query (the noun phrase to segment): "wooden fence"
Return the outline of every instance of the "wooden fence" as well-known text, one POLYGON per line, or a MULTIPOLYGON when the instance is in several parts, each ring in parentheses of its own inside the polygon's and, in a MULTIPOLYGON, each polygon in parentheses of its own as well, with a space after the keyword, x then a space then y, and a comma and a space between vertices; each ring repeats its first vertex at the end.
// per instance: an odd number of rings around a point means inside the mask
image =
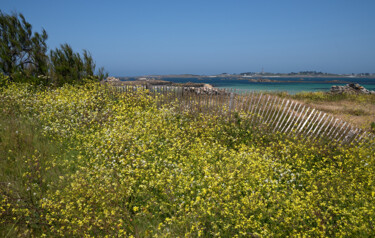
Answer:
POLYGON ((342 120, 293 100, 289 99, 281 98, 275 95, 260 92, 228 89, 183 87, 143 85, 141 86, 131 86, 113 87, 112 90, 123 93, 146 89, 157 99, 158 106, 171 103, 175 103, 176 108, 181 111, 188 111, 196 113, 207 113, 230 119, 235 115, 248 118, 252 126, 263 128, 268 131, 275 132, 279 132, 290 135, 301 136, 300 138, 316 140, 323 138, 339 142, 345 144, 364 142, 369 141, 374 138, 373 134, 358 128, 342 120))

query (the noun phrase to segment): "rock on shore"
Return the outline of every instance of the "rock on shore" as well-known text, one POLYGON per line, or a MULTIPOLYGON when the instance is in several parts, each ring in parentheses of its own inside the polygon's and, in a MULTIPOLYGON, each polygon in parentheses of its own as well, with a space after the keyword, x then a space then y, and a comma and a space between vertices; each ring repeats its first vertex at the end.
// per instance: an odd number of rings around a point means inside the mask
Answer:
POLYGON ((375 91, 373 91, 369 90, 358 84, 351 83, 344 86, 337 86, 335 85, 331 87, 330 92, 332 93, 341 94, 345 93, 350 94, 375 94, 375 91))
POLYGON ((117 82, 121 81, 117 78, 113 77, 108 77, 104 80, 102 81, 106 83, 109 82, 111 83, 112 82, 117 82))

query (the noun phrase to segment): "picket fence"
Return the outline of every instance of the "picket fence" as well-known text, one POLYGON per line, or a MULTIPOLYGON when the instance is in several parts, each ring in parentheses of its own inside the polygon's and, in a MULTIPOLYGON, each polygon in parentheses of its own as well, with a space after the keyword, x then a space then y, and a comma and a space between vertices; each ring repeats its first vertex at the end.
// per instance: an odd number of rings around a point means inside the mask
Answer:
POLYGON ((279 97, 273 94, 245 90, 206 88, 183 87, 169 86, 139 85, 135 86, 123 86, 111 87, 111 92, 124 93, 147 89, 151 95, 155 97, 159 107, 166 104, 174 103, 175 107, 180 111, 188 111, 194 113, 208 113, 211 115, 216 115, 222 118, 234 119, 236 114, 237 117, 246 117, 252 126, 259 128, 263 128, 265 132, 278 132, 290 135, 299 136, 304 139, 317 140, 323 138, 343 144, 366 144, 374 138, 373 134, 335 117, 293 100, 279 97))

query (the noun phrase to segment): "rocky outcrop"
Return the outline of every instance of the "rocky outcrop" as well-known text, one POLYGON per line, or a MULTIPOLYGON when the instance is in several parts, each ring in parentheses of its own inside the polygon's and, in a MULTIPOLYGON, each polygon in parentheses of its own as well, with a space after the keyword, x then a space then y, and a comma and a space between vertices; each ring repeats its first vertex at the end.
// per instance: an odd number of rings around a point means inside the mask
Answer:
POLYGON ((349 94, 375 94, 375 91, 373 91, 369 90, 358 84, 351 83, 344 86, 337 86, 335 85, 331 87, 330 91, 331 93, 340 94, 346 93, 349 94))
POLYGON ((252 78, 247 80, 250 82, 280 82, 280 80, 273 80, 265 78, 252 78))
POLYGON ((215 88, 208 84, 207 86, 201 87, 184 87, 184 91, 187 92, 194 93, 200 95, 221 95, 228 94, 224 91, 226 90, 220 90, 222 89, 215 88))
POLYGON ((115 82, 119 82, 120 80, 120 79, 113 77, 108 77, 104 80, 102 81, 110 83, 115 82))

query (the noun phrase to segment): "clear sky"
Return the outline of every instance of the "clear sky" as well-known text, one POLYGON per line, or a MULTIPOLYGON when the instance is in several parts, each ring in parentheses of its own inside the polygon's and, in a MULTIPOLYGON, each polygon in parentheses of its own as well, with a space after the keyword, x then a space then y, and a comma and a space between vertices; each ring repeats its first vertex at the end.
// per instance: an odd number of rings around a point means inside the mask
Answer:
POLYGON ((346 73, 375 72, 375 0, 205 0, 144 0, 100 1, 66 0, 62 1, 46 0, 0 0, 0 9, 5 13, 16 11, 23 14, 37 32, 45 28, 49 36, 47 43, 52 50, 62 43, 68 43, 77 51, 90 50, 98 66, 104 66, 111 75, 120 76, 127 76, 157 74, 208 74, 252 72, 259 72, 263 69, 268 72, 285 72, 311 70, 336 73, 346 73))

